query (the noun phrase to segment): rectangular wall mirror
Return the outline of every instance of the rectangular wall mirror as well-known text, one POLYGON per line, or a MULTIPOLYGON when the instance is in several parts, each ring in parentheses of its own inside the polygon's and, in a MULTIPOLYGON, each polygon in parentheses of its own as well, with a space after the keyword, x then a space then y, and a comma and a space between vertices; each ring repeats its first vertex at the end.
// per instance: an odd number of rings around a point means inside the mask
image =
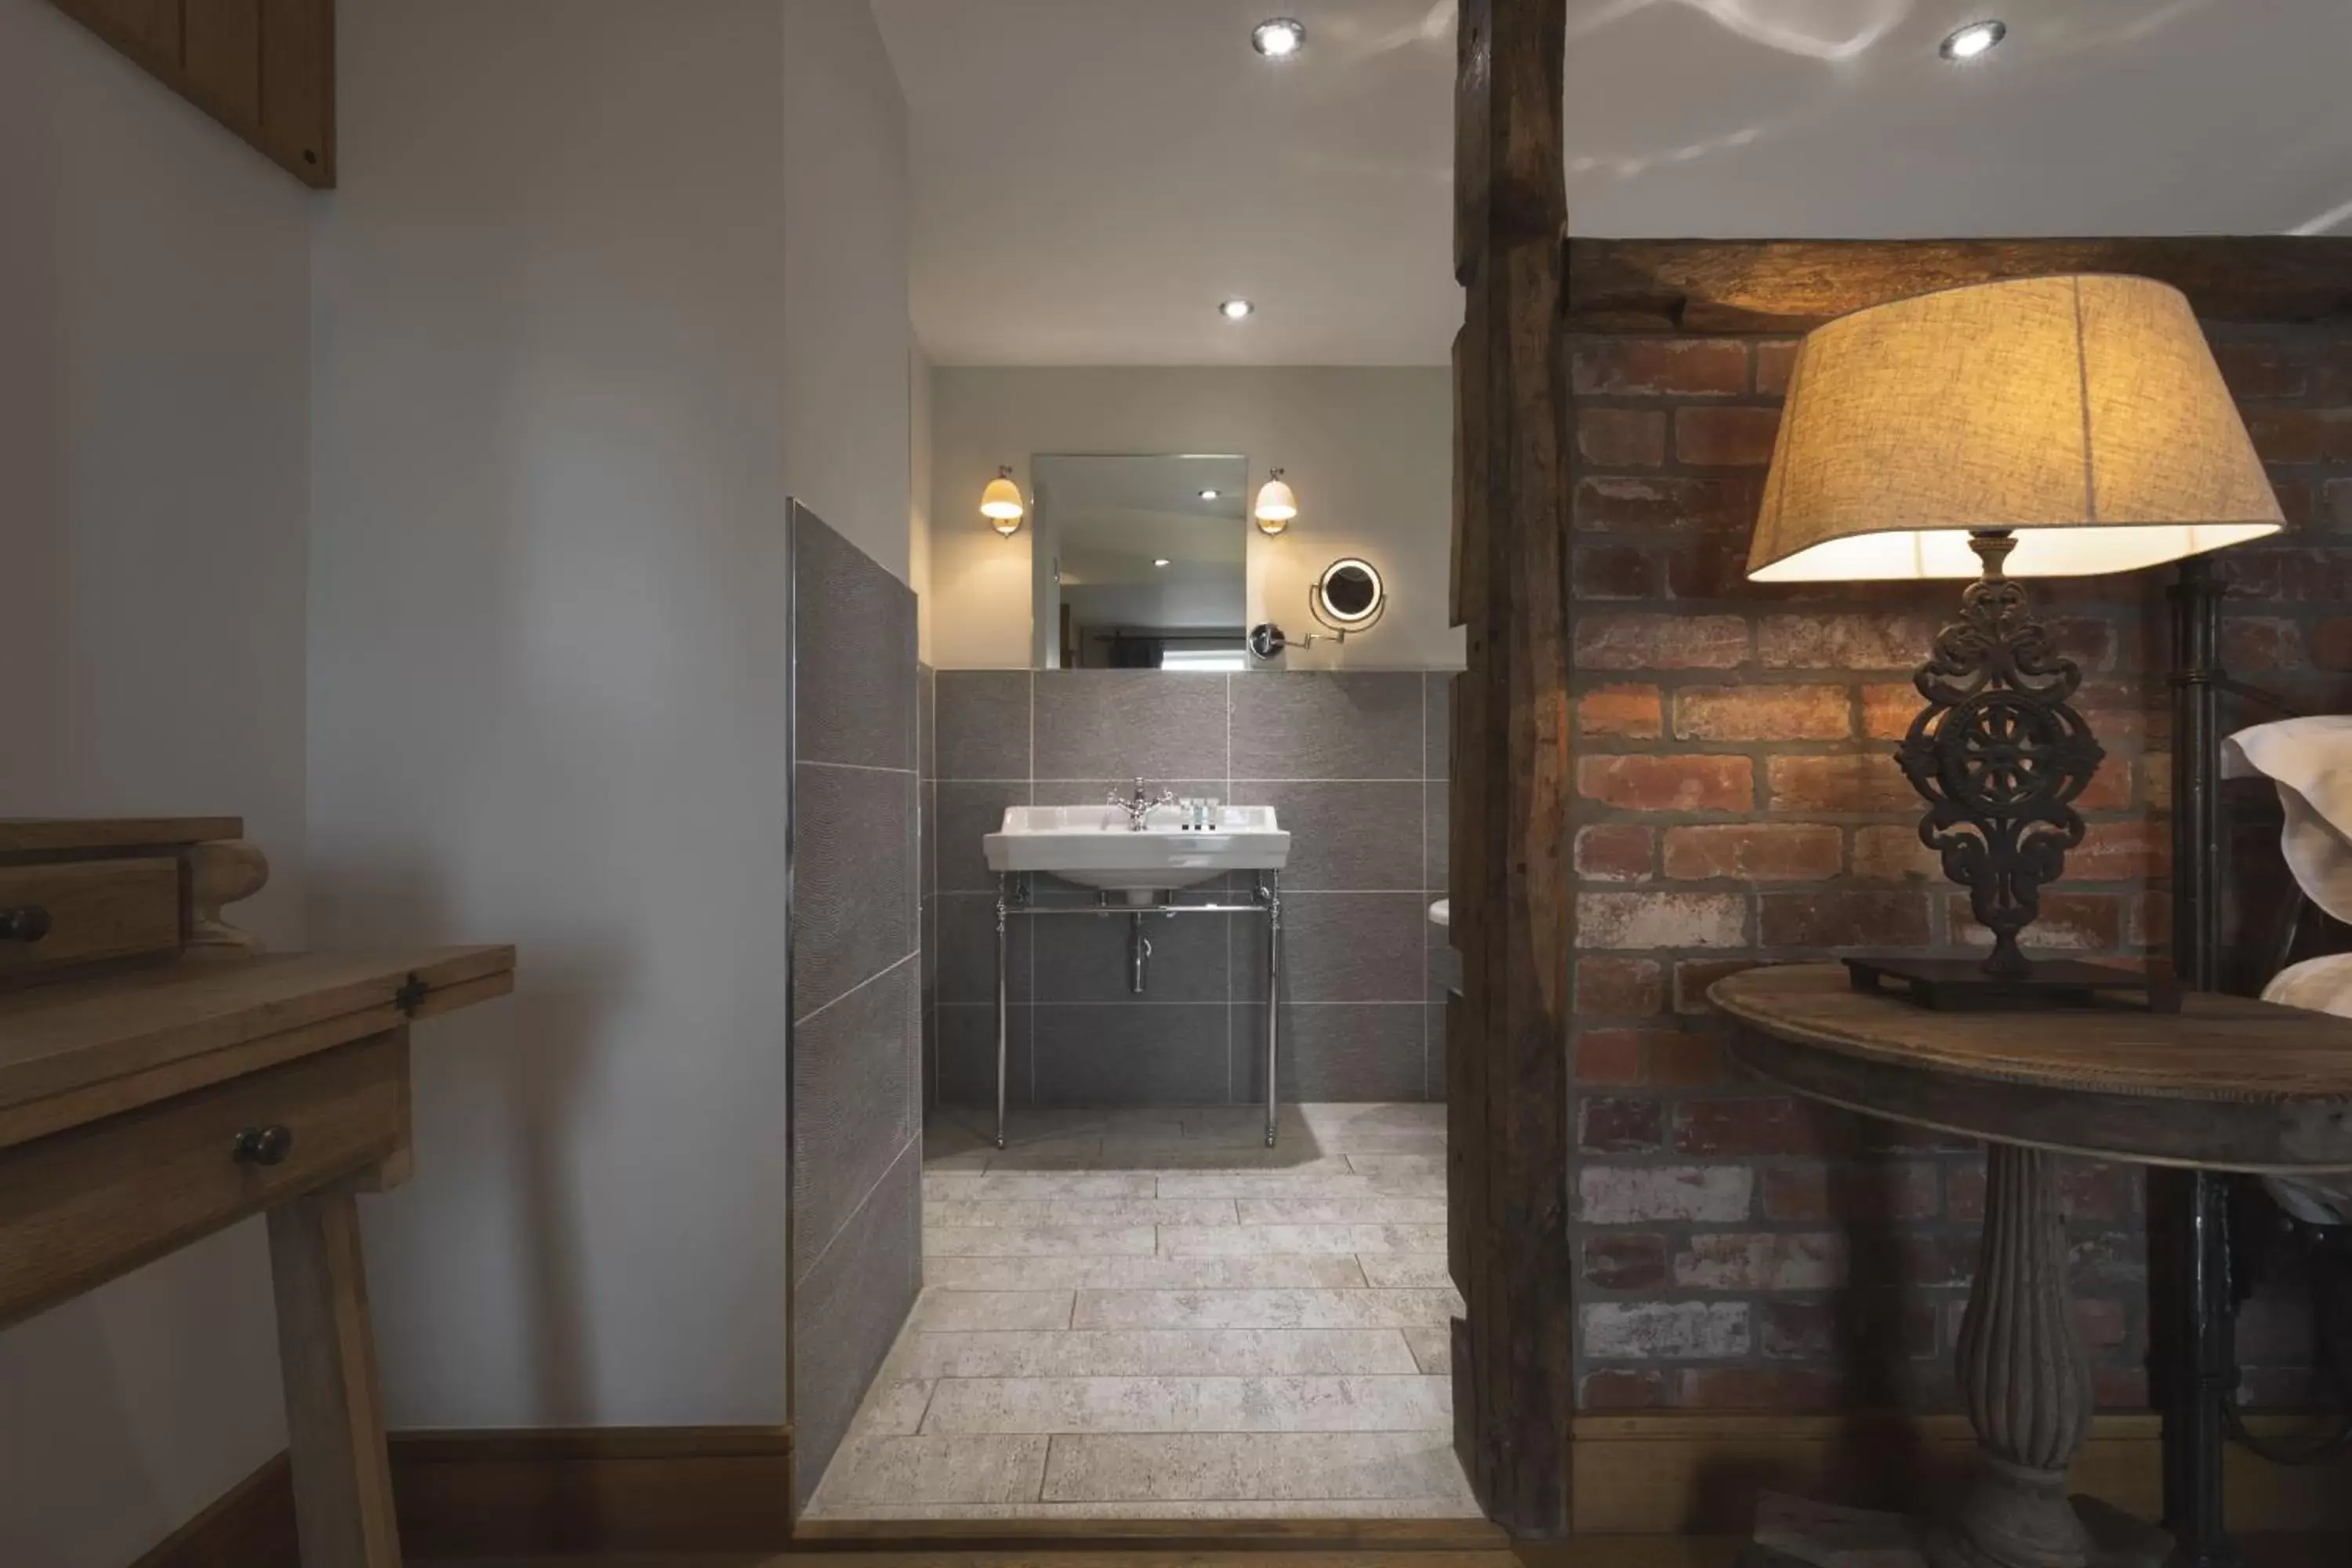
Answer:
POLYGON ((1248 460, 1240 455, 1038 455, 1030 467, 1034 497, 1033 665, 1040 669, 1092 668, 1239 670, 1248 668, 1244 642, 1248 460))

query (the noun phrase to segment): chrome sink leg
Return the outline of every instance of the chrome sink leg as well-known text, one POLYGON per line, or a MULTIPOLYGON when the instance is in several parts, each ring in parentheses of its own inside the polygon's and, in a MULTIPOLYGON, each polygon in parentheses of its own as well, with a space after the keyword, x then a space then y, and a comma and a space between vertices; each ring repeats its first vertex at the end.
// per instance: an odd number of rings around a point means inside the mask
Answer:
POLYGON ((1267 1008, 1265 1019, 1266 1147, 1273 1148, 1276 1143, 1278 1038, 1281 931, 1281 910, 1278 873, 1269 872, 1260 892, 1266 908, 1268 942, 1267 987, 1267 1008))
POLYGON ((996 1123, 995 1148, 1002 1150, 1006 1147, 1006 1118, 1009 992, 1007 945, 1008 909, 1012 888, 1011 873, 1000 878, 999 897, 996 909, 995 990, 996 1014, 996 1123))

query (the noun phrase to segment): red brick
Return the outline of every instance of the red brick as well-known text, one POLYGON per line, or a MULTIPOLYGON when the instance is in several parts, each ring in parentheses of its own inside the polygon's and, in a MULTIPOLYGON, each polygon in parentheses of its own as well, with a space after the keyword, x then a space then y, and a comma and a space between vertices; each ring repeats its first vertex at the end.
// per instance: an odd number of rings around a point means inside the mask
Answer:
POLYGON ((1740 947, 1747 943, 1747 901, 1741 895, 1722 893, 1587 892, 1576 896, 1577 945, 1584 949, 1631 950, 1740 947))
POLYGON ((1921 801, 1889 752, 1880 752, 1826 756, 1774 755, 1768 762, 1769 808, 1776 812, 1912 812, 1921 808, 1921 801))
POLYGON ((1935 1355, 1939 1350, 1934 1303, 1879 1290, 1825 1301, 1772 1301, 1759 1304, 1759 1342, 1765 1355, 1775 1358, 1822 1360, 1916 1358, 1935 1355))
POLYGON ((1757 658, 1765 668, 1846 671, 1914 668, 1929 656, 1937 626, 1928 616, 1901 612, 1777 615, 1761 617, 1757 627, 1757 658))
POLYGON ((1576 629, 1576 662, 1580 668, 1597 669, 1651 670, 1682 668, 1732 668, 1746 660, 1749 628, 1742 616, 1618 612, 1581 616, 1576 629))
POLYGON ((1770 1233, 1701 1233, 1691 1237, 1674 1258, 1674 1282, 1680 1289, 1734 1292, 1834 1289, 1843 1283, 1846 1250, 1840 1237, 1832 1234, 1770 1233))
POLYGON ((1576 973, 1576 1011, 1581 1015, 1607 1016, 1647 1016, 1658 1014, 1664 1006, 1664 982, 1662 966, 1654 960, 1609 957, 1588 957, 1578 960, 1576 973))
MULTIPOLYGON (((2172 759, 2169 753, 2155 753, 2139 758, 2137 769, 2140 778, 2140 801, 2143 808, 2159 814, 2169 810, 2172 803, 2172 759)), ((2168 840, 2159 858, 2159 873, 2168 863, 2168 840)))
POLYGON ((1852 1234, 1853 1279, 1864 1285, 1894 1284, 1906 1289, 1965 1286, 1972 1275, 1978 1250, 1978 1235, 1973 1231, 1866 1227, 1852 1234))
POLYGON ((2169 826, 2143 819, 2087 824, 2084 842, 2066 856, 2065 874, 2069 879, 2089 881, 2143 879, 2161 873, 2169 858, 2169 826))
POLYGON ((2110 756, 2098 770, 2090 783, 2075 799, 2077 809, 2088 812, 2118 810, 2129 807, 2133 800, 2133 770, 2124 764, 2125 759, 2110 756))
POLYGON ((1578 1408, 1585 1413, 1660 1408, 1665 1405, 1665 1379, 1660 1372, 1605 1369, 1588 1373, 1580 1383, 1578 1408))
POLYGON ((1647 1290, 1664 1288, 1667 1280, 1667 1247, 1664 1237, 1643 1234, 1611 1234, 1586 1238, 1581 1247, 1583 1279, 1599 1289, 1616 1290, 1647 1290))
POLYGON ((1633 1086, 1647 1081, 1646 1031, 1625 1029, 1586 1030, 1578 1037, 1574 1049, 1575 1078, 1579 1083, 1612 1087, 1633 1086))
POLYGON ((1899 741, 1906 737, 1913 721, 1925 707, 1925 700, 1913 684, 1906 682, 1869 683, 1863 688, 1863 732, 1869 739, 1899 741))
POLYGON ((1852 871, 1856 879, 1869 881, 1912 881, 1943 878, 1940 854, 1923 844, 1915 826, 1868 826, 1855 829, 1852 871))
POLYGON ((1755 1172, 1745 1165, 1692 1166, 1648 1166, 1588 1163, 1576 1174, 1578 1215, 1587 1226, 1692 1222, 1715 1224, 1741 1223, 1749 1218, 1755 1172))
POLYGON ((1576 413, 1576 426, 1579 452, 1587 462, 1603 468, 1656 468, 1664 461, 1665 416, 1659 412, 1587 407, 1576 413))
POLYGON ((1580 1108, 1580 1147, 1585 1153, 1636 1153, 1654 1152, 1663 1145, 1664 1134, 1664 1109, 1656 1100, 1597 1097, 1585 1097, 1580 1108))
POLYGON ((2352 460, 2352 408, 2258 408, 2246 410, 2246 425, 2258 454, 2267 463, 2333 462, 2352 460))
MULTIPOLYGON (((2109 1366, 2094 1368, 2094 1394, 2096 1408, 2103 1410, 2141 1411, 2149 1408, 2147 1371, 2141 1366, 2109 1366)), ((2307 1406, 2307 1400, 2298 1399, 2289 1402, 2298 1407, 2307 1406)), ((2261 1401, 2248 1401, 2258 1405, 2261 1401)))
POLYGON ((2314 629, 2311 640, 2311 658, 2315 668, 2334 672, 2352 671, 2352 619, 2334 618, 2320 622, 2314 629))
POLYGON ((1766 1219, 1798 1223, 1833 1220, 1843 1222, 1916 1221, 1936 1218, 1941 1208, 1941 1174, 1936 1163, 1910 1161, 1874 1161, 1832 1166, 1816 1163, 1771 1167, 1763 1173, 1761 1200, 1766 1219))
POLYGON ((1745 575, 1749 549, 1744 542, 1735 538, 1709 538, 1684 541, 1666 549, 1662 555, 1664 592, 1668 597, 1683 600, 1715 600, 1745 597, 1752 592, 1745 575))
POLYGON ((1664 584, 1661 560, 1637 545, 1610 543, 1580 546, 1573 552, 1570 586, 1572 597, 1591 601, 1655 598, 1663 595, 1664 584))
POLYGON ((1675 1011, 1685 1016, 1713 1016, 1713 1009, 1706 998, 1706 990, 1718 980, 1759 965, 1754 959, 1721 960, 1680 960, 1675 964, 1674 985, 1675 1011))
POLYGON ((1593 688, 1578 698, 1577 714, 1580 730, 1585 736, 1613 736, 1642 739, 1660 737, 1663 726, 1663 700, 1657 686, 1618 684, 1593 688))
POLYGON ((2242 616, 2225 616, 2221 629, 2221 651, 2224 663, 2234 671, 2272 671, 2297 668, 2305 663, 2299 626, 2289 620, 2242 616))
POLYGON ((2158 889, 2142 892, 2130 900, 2127 923, 2127 940, 2131 946, 2153 951, 2167 947, 2170 941, 2172 909, 2169 892, 2158 889))
POLYGON ((2062 656, 2074 661, 2084 673, 2112 670, 2117 663, 2120 642, 2116 626, 2105 619, 2091 616, 2053 616, 2043 622, 2055 649, 2062 656))
POLYGON ((1930 939, 1927 899, 1913 891, 1858 891, 1765 893, 1759 902, 1759 942, 1763 946, 1819 948, 1925 946, 1930 939))
POLYGON ((1851 1117, 1789 1096, 1685 1100, 1675 1115, 1675 1149, 1683 1153, 1715 1156, 1832 1154, 1844 1152, 1854 1144, 1854 1124, 1851 1117))
POLYGON ((2329 479, 2325 484, 2323 507, 2326 525, 2337 531, 2352 531, 2352 478, 2329 479))
POLYGON ((1595 531, 1689 531, 1738 535, 1743 545, 1760 511, 1760 476, 1709 477, 1591 476, 1580 479, 1574 496, 1574 527, 1595 531))
MULTIPOLYGON (((2116 895, 2053 891, 2042 894, 2039 918, 2019 935, 2020 943, 2023 948, 2074 952, 2104 952, 2122 945, 2122 903, 2116 895)), ((1992 944, 1991 933, 1974 920, 1967 893, 1952 894, 1948 916, 1953 941, 1988 948, 1992 944)))
POLYGON ((2252 341, 2236 342, 2221 342, 2212 344, 2213 354, 2233 397, 2242 400, 2290 399, 2305 395, 2312 373, 2307 357, 2297 353, 2294 345, 2273 341, 2252 341))
POLYGON ((1587 756, 1579 760, 1577 779, 1580 795, 1623 810, 1666 812, 1745 811, 1753 807, 1753 763, 1745 756, 1630 754, 1587 756))
POLYGON ((1679 739, 1725 741, 1837 740, 1847 738, 1853 731, 1852 700, 1845 687, 1822 685, 1759 685, 1685 688, 1675 694, 1674 730, 1679 739))
POLYGON ((1761 466, 1770 462, 1781 415, 1778 408, 1748 407, 1685 407, 1675 411, 1675 430, 1676 461, 1687 467, 1733 467, 1761 466))
POLYGON ((1759 395, 1778 395, 1786 393, 1800 344, 1794 341, 1759 342, 1755 349, 1755 390, 1759 395))
POLYGON ((1820 1411, 1840 1409, 1846 1397, 1843 1381, 1833 1373, 1810 1370, 1770 1370, 1738 1367, 1685 1370, 1676 1374, 1674 1401, 1677 1408, 1727 1410, 1820 1411))
POLYGON ((1740 823, 1671 827, 1664 835, 1664 868, 1667 878, 1684 880, 1726 878, 1751 881, 1818 881, 1836 877, 1843 866, 1842 833, 1834 826, 1811 824, 1740 823))
POLYGON ((2128 1311, 2121 1302, 2109 1299, 2089 1298, 2077 1300, 2074 1302, 2077 1321, 2086 1345, 2094 1351, 2113 1350, 2123 1346, 2128 1339, 2128 1311))
POLYGON ((1654 873, 1654 850, 1653 830, 1634 824, 1601 824, 1580 828, 1575 837, 1574 865, 1577 875, 1587 879, 1609 881, 1640 881, 1649 879, 1654 873))
POLYGON ((1747 346, 1739 341, 1675 338, 1625 338, 1593 341, 1577 348, 1572 360, 1572 388, 1580 395, 1727 395, 1745 393, 1749 380, 1747 346))
POLYGON ((1700 1087, 1727 1082, 1729 1073, 1721 1041, 1711 1035, 1686 1033, 1662 1033, 1653 1043, 1651 1052, 1651 1080, 1663 1087, 1700 1087))

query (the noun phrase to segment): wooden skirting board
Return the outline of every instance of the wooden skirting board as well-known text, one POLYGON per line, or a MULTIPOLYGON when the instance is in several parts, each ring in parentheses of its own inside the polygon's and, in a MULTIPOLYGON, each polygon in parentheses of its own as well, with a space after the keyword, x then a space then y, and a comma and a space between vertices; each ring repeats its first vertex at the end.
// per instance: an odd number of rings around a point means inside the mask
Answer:
MULTIPOLYGON (((792 1442, 789 1430, 759 1426, 394 1433, 388 1445, 403 1552, 410 1561, 604 1552, 780 1552, 791 1542, 792 1442)), ((133 1568, 298 1568, 290 1471, 281 1453, 138 1561, 133 1568)))
MULTIPOLYGON (((1952 1415, 1724 1414, 1692 1412, 1578 1417, 1570 1454, 1576 1534, 1679 1535, 1740 1533, 1751 1527, 1758 1493, 1774 1490, 1861 1506, 1916 1510, 1948 1492, 1965 1472, 1975 1443, 1964 1418, 1952 1415)), ((2352 1453, 2313 1467, 2281 1468, 2233 1445, 2226 1456, 2227 1500, 2232 1531, 2312 1532, 2352 1530, 2352 1453)), ((2155 1414, 2100 1415, 2073 1468, 2073 1488, 2152 1520, 2160 1512, 2160 1421, 2155 1414)), ((2295 1417, 2260 1417, 2248 1423, 2258 1435, 2291 1435, 2309 1431, 2309 1423, 2295 1417)))

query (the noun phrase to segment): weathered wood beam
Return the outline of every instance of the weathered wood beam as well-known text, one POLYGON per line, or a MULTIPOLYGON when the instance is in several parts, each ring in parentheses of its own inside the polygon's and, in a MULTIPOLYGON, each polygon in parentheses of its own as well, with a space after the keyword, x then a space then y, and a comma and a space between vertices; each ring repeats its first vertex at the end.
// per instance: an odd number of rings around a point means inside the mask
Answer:
POLYGON ((63 11, 310 187, 331 189, 336 180, 334 0, 52 0, 63 11))
POLYGON ((1455 1332, 1456 1440, 1489 1516, 1522 1536, 1557 1535, 1568 1530, 1567 1454, 1572 1412, 1571 1281, 1566 1231, 1570 897, 1566 835, 1568 806, 1567 385, 1562 327, 1565 208, 1562 111, 1565 0, 1463 0, 1458 19, 1455 274, 1466 290, 1466 324, 1457 344, 1456 616, 1467 626, 1468 671, 1455 682, 1452 888, 1454 944, 1464 955, 1465 985, 1448 1039, 1450 1255, 1468 1312, 1455 1332))
POLYGON ((1579 331, 1673 330, 1734 332, 1799 332, 1850 310, 1941 288, 2059 272, 2121 272, 2154 278, 2182 289, 2203 319, 2238 322, 2298 322, 2352 317, 2352 237, 2255 236, 2045 239, 1810 241, 1577 239, 1569 245, 1569 329, 1579 331))

